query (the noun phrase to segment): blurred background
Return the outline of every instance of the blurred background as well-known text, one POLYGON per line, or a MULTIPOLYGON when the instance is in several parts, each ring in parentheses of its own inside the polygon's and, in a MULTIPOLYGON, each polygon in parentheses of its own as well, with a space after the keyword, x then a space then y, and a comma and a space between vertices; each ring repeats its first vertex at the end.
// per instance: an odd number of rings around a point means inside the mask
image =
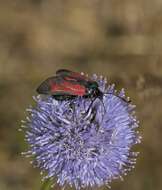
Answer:
MULTIPOLYGON (((63 0, 0 0, 0 190, 40 190, 41 184, 39 169, 34 169, 29 163, 29 159, 23 158, 19 153, 26 150, 28 146, 23 142, 24 134, 17 131, 21 124, 21 119, 25 119, 26 114, 25 109, 34 102, 32 96, 36 94, 35 89, 42 80, 54 74, 57 69, 64 68, 80 72, 101 74, 108 77, 108 83, 116 83, 117 89, 124 87, 134 103, 137 105, 137 114, 140 121, 140 132, 143 137, 142 144, 136 147, 141 153, 137 161, 136 168, 127 175, 123 183, 119 180, 112 183, 112 190, 161 190, 162 188, 162 124, 162 58, 161 54, 162 50, 162 0, 63 0)), ((56 190, 61 188, 55 186, 56 190)), ((100 189, 107 189, 103 187, 100 189)))

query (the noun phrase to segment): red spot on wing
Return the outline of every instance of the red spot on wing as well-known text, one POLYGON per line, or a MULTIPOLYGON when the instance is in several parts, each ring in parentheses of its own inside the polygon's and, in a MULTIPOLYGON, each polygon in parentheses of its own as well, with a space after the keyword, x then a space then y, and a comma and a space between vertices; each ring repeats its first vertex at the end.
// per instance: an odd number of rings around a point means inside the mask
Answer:
POLYGON ((76 78, 68 77, 63 78, 68 81, 75 81, 76 82, 77 81, 76 78))
POLYGON ((59 92, 63 94, 64 92, 66 95, 66 92, 72 95, 81 96, 85 95, 86 91, 85 87, 79 84, 73 84, 69 82, 65 81, 60 84, 51 84, 51 92, 55 92, 59 93, 59 92))
POLYGON ((59 70, 55 73, 60 76, 61 76, 66 80, 71 81, 75 81, 76 80, 77 81, 79 79, 86 81, 94 81, 91 79, 87 76, 86 76, 83 74, 77 72, 69 71, 71 70, 62 69, 60 70, 59 70))
POLYGON ((87 81, 92 81, 90 78, 80 73, 69 71, 68 76, 65 77, 65 79, 70 81, 71 79, 71 81, 77 79, 75 80, 79 79, 87 81))

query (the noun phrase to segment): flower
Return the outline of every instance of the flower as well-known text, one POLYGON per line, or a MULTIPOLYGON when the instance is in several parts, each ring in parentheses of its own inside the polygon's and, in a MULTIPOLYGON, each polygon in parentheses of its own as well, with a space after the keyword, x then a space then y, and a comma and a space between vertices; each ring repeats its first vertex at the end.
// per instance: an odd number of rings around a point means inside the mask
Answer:
POLYGON ((30 150, 24 154, 33 156, 34 158, 33 164, 41 169, 42 173, 46 174, 43 179, 51 178, 49 179, 57 178, 57 182, 60 186, 64 186, 67 184, 76 188, 77 189, 96 186, 107 185, 114 179, 120 178, 134 167, 138 153, 131 150, 134 144, 140 143, 140 137, 137 130, 138 124, 134 110, 135 106, 129 102, 122 99, 126 99, 124 89, 117 93, 114 85, 107 86, 106 79, 93 75, 92 79, 97 81, 100 89, 104 94, 103 99, 101 100, 97 98, 92 104, 92 99, 80 97, 70 101, 58 101, 50 96, 38 96, 34 98, 37 104, 35 108, 28 109, 29 116, 25 125, 26 139, 30 146, 30 150))

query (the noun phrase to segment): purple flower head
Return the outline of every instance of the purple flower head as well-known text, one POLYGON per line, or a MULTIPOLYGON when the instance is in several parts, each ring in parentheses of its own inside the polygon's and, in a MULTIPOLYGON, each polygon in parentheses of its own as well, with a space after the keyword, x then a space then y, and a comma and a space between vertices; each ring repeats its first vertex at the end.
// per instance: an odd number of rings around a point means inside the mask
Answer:
POLYGON ((121 99, 126 97, 123 89, 117 94, 120 98, 114 95, 116 94, 114 85, 106 86, 106 80, 101 77, 99 78, 94 74, 92 78, 98 82, 100 90, 104 93, 113 93, 111 94, 104 94, 102 102, 98 97, 91 106, 92 99, 79 97, 70 101, 58 101, 49 96, 37 96, 35 99, 37 104, 35 108, 28 109, 29 115, 26 124, 26 139, 30 146, 30 150, 25 154, 34 156, 33 164, 41 169, 42 173, 45 173, 44 179, 51 178, 49 179, 57 178, 57 183, 61 186, 69 185, 74 187, 77 189, 96 186, 106 185, 110 183, 113 179, 122 178, 123 175, 126 175, 129 170, 134 167, 138 153, 131 150, 132 146, 140 142, 140 137, 136 129, 138 126, 138 122, 136 119, 133 105, 121 99))

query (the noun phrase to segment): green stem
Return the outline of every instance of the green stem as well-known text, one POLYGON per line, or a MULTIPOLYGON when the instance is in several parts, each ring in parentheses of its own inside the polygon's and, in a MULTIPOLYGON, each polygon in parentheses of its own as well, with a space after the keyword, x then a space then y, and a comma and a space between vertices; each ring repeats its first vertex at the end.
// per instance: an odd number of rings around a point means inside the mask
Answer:
POLYGON ((51 188, 51 183, 50 179, 46 179, 48 180, 45 180, 43 184, 42 185, 42 186, 40 190, 50 190, 51 188))

